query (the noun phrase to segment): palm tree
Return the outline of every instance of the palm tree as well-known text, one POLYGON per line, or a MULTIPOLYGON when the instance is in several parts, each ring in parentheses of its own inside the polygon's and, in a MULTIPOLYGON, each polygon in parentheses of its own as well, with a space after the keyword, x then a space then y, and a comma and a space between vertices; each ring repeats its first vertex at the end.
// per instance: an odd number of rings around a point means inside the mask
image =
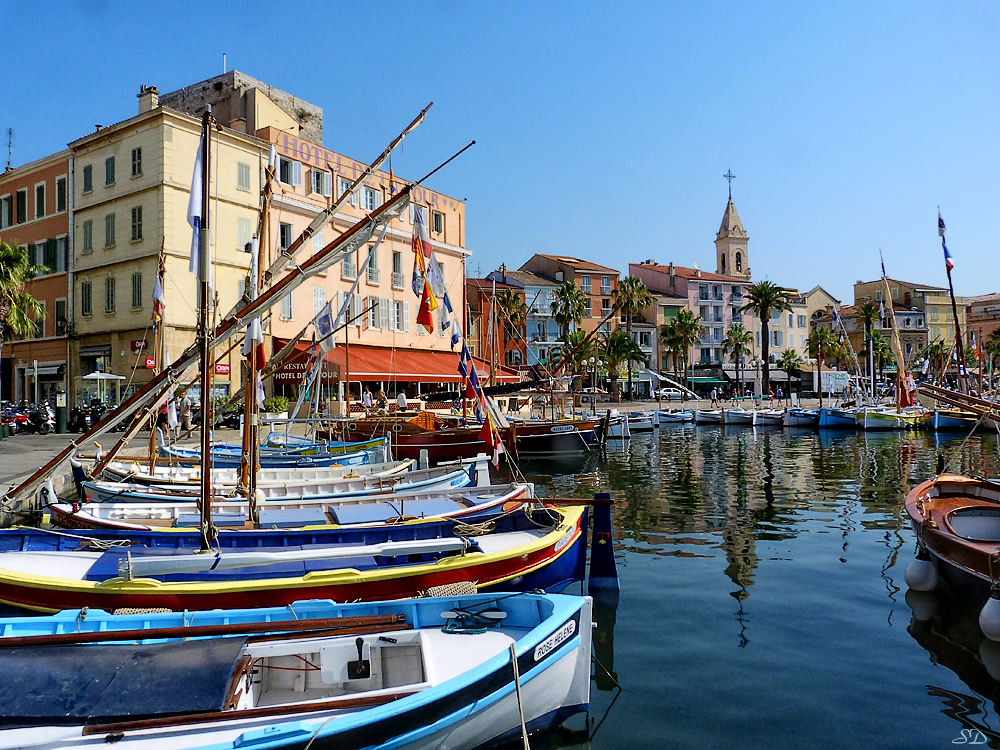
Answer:
POLYGON ((801 357, 792 349, 786 349, 781 352, 779 360, 779 367, 784 370, 788 378, 788 391, 787 396, 790 401, 790 397, 792 372, 800 368, 802 363, 801 357))
POLYGON ((823 326, 816 326, 808 336, 807 343, 809 355, 816 359, 819 382, 819 405, 822 409, 822 369, 823 361, 834 356, 836 349, 840 347, 838 340, 830 329, 823 326))
POLYGON ((690 349, 697 344, 704 328, 696 315, 691 310, 681 309, 671 323, 676 344, 684 365, 685 376, 690 363, 690 349))
POLYGON ((527 312, 527 308, 522 294, 511 288, 503 288, 496 292, 495 299, 497 307, 497 312, 504 334, 504 347, 501 358, 505 363, 507 353, 513 341, 523 338, 524 328, 527 312))
POLYGON ((586 311, 587 298, 579 288, 571 281, 567 280, 554 289, 551 294, 552 299, 551 308, 554 318, 562 333, 562 341, 567 342, 571 327, 581 324, 586 311))
POLYGON ((930 361, 930 369, 937 372, 939 368, 943 371, 946 359, 949 351, 946 342, 942 339, 938 339, 931 343, 925 350, 927 359, 930 361))
POLYGON ((617 388, 617 382, 621 367, 632 361, 639 362, 644 361, 645 356, 638 344, 624 331, 619 330, 606 334, 603 338, 601 344, 601 354, 604 359, 610 381, 611 390, 620 404, 620 394, 617 388))
POLYGON ((45 310, 41 303, 25 291, 26 284, 43 269, 31 263, 25 248, 0 241, 0 353, 5 341, 13 336, 29 336, 35 333, 37 320, 43 317, 45 310))
MULTIPOLYGON (((863 356, 867 357, 874 327, 875 321, 879 319, 880 307, 874 303, 874 301, 869 300, 864 302, 856 308, 855 317, 856 322, 862 323, 864 327, 864 337, 863 356)), ((871 374, 871 392, 873 399, 875 390, 874 379, 874 371, 871 374)))
MULTIPOLYGON (((652 295, 644 284, 639 278, 630 276, 621 280, 612 294, 614 302, 614 309, 626 317, 626 331, 631 339, 633 316, 640 313, 648 307, 653 304, 654 300, 652 295)), ((628 388, 629 400, 632 400, 632 360, 628 361, 628 388)))
POLYGON ((659 336, 662 348, 671 358, 674 376, 677 380, 678 368, 678 359, 682 351, 682 347, 676 333, 673 319, 672 321, 663 324, 659 330, 659 336))
POLYGON ((587 372, 587 361, 596 354, 596 343, 593 337, 587 339, 587 331, 577 330, 570 333, 567 341, 560 353, 560 359, 569 358, 567 368, 573 377, 572 390, 578 391, 583 389, 583 378, 587 372))
POLYGON ((884 369, 886 364, 893 356, 891 346, 886 338, 878 330, 872 333, 872 349, 874 362, 879 374, 880 381, 884 379, 884 369))
POLYGON ((786 299, 787 291, 765 279, 749 286, 746 291, 749 301, 740 308, 740 313, 750 311, 761 321, 761 354, 763 361, 762 384, 762 394, 767 395, 769 391, 769 323, 773 312, 787 311, 792 310, 786 299))
POLYGON ((737 322, 730 325, 723 342, 722 351, 726 354, 730 355, 736 366, 736 392, 737 396, 741 395, 741 380, 740 375, 743 356, 750 353, 753 339, 752 333, 745 328, 741 322, 737 322))

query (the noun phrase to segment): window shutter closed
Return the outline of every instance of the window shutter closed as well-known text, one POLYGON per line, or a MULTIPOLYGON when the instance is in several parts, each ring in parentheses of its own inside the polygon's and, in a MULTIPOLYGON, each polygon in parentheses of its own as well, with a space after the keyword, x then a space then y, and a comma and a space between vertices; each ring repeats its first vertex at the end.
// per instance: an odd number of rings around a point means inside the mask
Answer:
POLYGON ((345 319, 345 315, 340 313, 343 307, 345 295, 345 293, 341 291, 337 291, 337 311, 338 315, 335 324, 335 328, 343 325, 345 319))
POLYGON ((407 333, 410 329, 409 321, 410 311, 410 305, 409 301, 403 301, 403 331, 407 333))
POLYGON ((302 163, 294 160, 292 163, 292 185, 299 188, 302 184, 302 163))
POLYGON ((389 300, 386 298, 379 298, 379 328, 389 328, 389 300))

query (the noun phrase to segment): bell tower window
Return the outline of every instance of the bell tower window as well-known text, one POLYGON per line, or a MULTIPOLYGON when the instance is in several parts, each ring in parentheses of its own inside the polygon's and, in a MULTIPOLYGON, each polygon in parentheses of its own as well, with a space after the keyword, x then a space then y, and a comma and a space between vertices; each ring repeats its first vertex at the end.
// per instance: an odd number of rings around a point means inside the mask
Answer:
POLYGON ((735 256, 735 263, 737 272, 742 272, 743 269, 742 264, 742 254, 738 251, 735 256))
POLYGON ((721 273, 724 274, 726 273, 726 257, 724 254, 720 256, 720 263, 721 273))

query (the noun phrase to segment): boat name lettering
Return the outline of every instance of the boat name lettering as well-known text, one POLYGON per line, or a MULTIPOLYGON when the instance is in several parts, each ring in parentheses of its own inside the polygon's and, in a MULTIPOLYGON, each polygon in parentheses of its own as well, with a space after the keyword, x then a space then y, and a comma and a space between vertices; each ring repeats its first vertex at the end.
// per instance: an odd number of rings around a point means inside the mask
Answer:
POLYGON ((576 631, 576 624, 575 620, 571 620, 566 623, 557 631, 536 647, 533 656, 535 662, 538 662, 564 642, 574 635, 576 631))
POLYGON ((550 432, 555 433, 563 433, 572 431, 575 427, 572 425, 558 425, 551 428, 550 432))

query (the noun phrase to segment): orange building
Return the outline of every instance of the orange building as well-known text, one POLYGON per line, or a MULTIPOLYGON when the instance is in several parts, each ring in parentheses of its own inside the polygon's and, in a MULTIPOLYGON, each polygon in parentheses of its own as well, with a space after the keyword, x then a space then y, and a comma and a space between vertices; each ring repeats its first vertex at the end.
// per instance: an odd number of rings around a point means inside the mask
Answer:
MULTIPOLYGON (((586 296, 587 306, 584 318, 579 327, 588 332, 595 331, 612 312, 614 291, 618 288, 619 271, 567 255, 536 254, 518 269, 532 272, 552 280, 558 284, 568 280, 573 282, 586 296)), ((612 328, 610 320, 603 327, 608 330, 612 328)))

